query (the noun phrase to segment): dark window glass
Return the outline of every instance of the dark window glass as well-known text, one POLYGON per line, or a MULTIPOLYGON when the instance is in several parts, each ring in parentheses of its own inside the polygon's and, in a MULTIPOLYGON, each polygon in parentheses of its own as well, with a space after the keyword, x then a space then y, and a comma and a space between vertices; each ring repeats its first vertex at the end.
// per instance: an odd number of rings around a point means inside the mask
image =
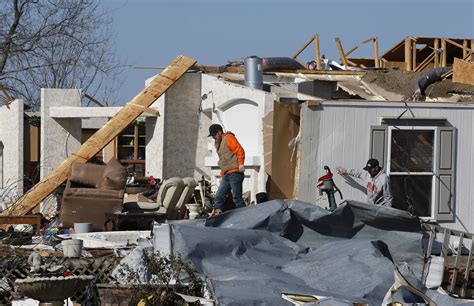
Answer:
POLYGON ((407 211, 419 217, 427 217, 431 216, 431 209, 432 201, 431 197, 432 183, 432 175, 392 175, 390 176, 393 199, 392 207, 407 211))
POLYGON ((433 172, 433 165, 434 131, 432 130, 392 130, 391 149, 391 163, 390 172, 433 172))

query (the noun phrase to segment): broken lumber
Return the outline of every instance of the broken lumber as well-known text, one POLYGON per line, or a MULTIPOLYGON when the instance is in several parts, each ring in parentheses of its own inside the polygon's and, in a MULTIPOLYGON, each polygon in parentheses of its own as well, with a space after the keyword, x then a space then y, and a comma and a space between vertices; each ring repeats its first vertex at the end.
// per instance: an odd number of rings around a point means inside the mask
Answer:
POLYGON ((316 58, 315 56, 316 64, 316 70, 321 70, 321 57, 320 52, 319 39, 319 35, 317 34, 315 34, 314 39, 315 44, 316 58))
POLYGON ((312 43, 315 38, 315 36, 313 36, 306 44, 295 53, 295 55, 293 55, 293 57, 295 60, 298 56, 299 55, 312 43))
POLYGON ((463 83, 464 84, 474 85, 474 63, 472 63, 456 58, 454 58, 453 71, 453 82, 463 83))
POLYGON ((81 145, 77 151, 70 156, 12 205, 0 214, 3 215, 25 215, 35 207, 66 180, 70 171, 70 167, 72 163, 85 163, 94 156, 116 137, 119 133, 135 120, 138 116, 164 93, 186 73, 188 69, 196 63, 196 60, 183 56, 179 56, 174 59, 172 63, 156 77, 137 95, 129 102, 112 118, 100 129, 81 145))
POLYGON ((348 66, 348 62, 342 46, 342 44, 339 37, 336 37, 335 40, 336 40, 336 44, 339 54, 340 60, 342 61, 343 65, 347 67, 348 66))

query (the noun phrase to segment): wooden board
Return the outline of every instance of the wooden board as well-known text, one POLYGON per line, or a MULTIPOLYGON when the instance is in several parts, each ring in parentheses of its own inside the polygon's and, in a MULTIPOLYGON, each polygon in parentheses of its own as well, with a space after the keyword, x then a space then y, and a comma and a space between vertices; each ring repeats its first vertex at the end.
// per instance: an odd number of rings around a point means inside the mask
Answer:
POLYGON ((300 113, 301 105, 292 103, 282 103, 274 101, 273 120, 272 160, 270 183, 270 199, 291 199, 295 198, 294 191, 294 185, 295 171, 297 158, 296 153, 293 149, 288 147, 289 142, 298 135, 300 128, 300 113))
POLYGON ((457 58, 454 58, 453 71, 453 82, 456 82, 465 84, 474 85, 474 63, 467 62, 457 58))
POLYGON ((143 108, 147 108, 154 102, 185 74, 190 67, 196 63, 196 60, 183 56, 178 56, 173 61, 161 74, 156 77, 137 95, 129 102, 112 118, 100 129, 82 144, 77 151, 70 156, 31 189, 9 208, 1 213, 1 215, 24 215, 31 210, 50 194, 66 180, 70 171, 70 167, 72 163, 85 163, 94 156, 111 141, 143 112, 143 108))

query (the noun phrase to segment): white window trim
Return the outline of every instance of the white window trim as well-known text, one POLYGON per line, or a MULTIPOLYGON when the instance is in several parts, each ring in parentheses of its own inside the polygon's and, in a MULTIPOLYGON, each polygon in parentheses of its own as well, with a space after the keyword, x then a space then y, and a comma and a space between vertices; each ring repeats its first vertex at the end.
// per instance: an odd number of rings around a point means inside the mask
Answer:
POLYGON ((431 215, 428 217, 419 217, 423 220, 435 220, 436 204, 436 179, 437 173, 435 172, 439 156, 438 155, 439 150, 438 145, 438 130, 436 126, 388 126, 387 157, 387 167, 386 172, 389 177, 392 175, 432 175, 431 201, 431 215), (391 147, 392 131, 395 130, 431 130, 434 132, 433 147, 433 157, 432 172, 391 172, 391 147))

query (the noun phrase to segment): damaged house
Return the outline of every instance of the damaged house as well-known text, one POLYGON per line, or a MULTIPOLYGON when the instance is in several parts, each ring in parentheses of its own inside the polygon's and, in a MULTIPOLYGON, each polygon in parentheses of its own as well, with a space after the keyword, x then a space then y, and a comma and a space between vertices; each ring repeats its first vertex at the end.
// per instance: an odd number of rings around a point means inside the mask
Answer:
MULTIPOLYGON (((71 176, 71 162, 83 163, 94 157, 106 162, 115 158, 127 168, 129 178, 152 177, 165 179, 177 177, 210 180, 215 190, 221 178, 213 142, 208 136, 208 127, 215 122, 236 135, 246 151, 244 190, 248 195, 248 204, 258 204, 258 194, 266 193, 271 202, 226 212, 215 218, 154 223, 152 236, 128 253, 122 263, 133 261, 148 249, 183 257, 209 278, 210 295, 219 303, 279 302, 283 299, 294 304, 297 297, 340 304, 436 301, 440 305, 456 305, 457 301, 436 290, 443 282, 450 285, 449 293, 461 292, 460 296, 471 296, 471 268, 474 226, 471 189, 474 109, 474 82, 470 83, 466 69, 472 72, 472 42, 465 39, 407 38, 380 58, 364 59, 349 58, 338 42, 342 65, 317 57, 316 70, 298 61, 298 53, 292 58, 268 58, 248 57, 242 62, 217 67, 195 65, 194 60, 182 57, 187 65, 178 66, 179 76, 173 79, 160 76, 146 81, 146 89, 123 107, 83 107, 79 90, 42 89, 40 133, 39 161, 42 181, 23 197, 15 214, 24 214, 71 176), (338 166, 361 169, 368 158, 377 158, 391 179, 394 209, 364 203, 366 187, 357 180, 335 174, 334 180, 344 198, 337 198, 337 209, 330 211, 327 197, 319 195, 317 179, 338 166), (432 277, 427 269, 432 254, 455 259, 445 277, 437 275, 436 285, 427 286, 432 277), (420 221, 442 225, 445 235, 441 244, 435 230, 425 230, 420 221), (432 70, 455 64, 460 57, 464 66, 456 71, 432 70), (466 268, 459 272, 460 282, 456 277, 460 257, 468 255, 466 268), (397 290, 404 286, 418 297, 411 300, 397 290), (457 247, 448 246, 451 233, 459 235, 457 247), (442 51, 428 54, 438 43, 442 51), (471 250, 462 242, 464 238, 471 241, 471 250), (405 59, 398 56, 403 48, 405 59), (137 111, 128 116, 124 111, 137 111), (456 283, 465 287, 455 289, 456 283)), ((32 143, 32 133, 24 130, 25 114, 21 101, 16 100, 0 110, 0 176, 2 182, 21 181, 25 173, 26 155, 32 163, 31 153, 20 152, 25 142, 32 143), (3 132, 12 126, 17 127, 18 134, 3 132)), ((83 236, 84 241, 98 243, 96 237, 83 236)), ((18 195, 24 191, 19 182, 16 186, 18 195)))

